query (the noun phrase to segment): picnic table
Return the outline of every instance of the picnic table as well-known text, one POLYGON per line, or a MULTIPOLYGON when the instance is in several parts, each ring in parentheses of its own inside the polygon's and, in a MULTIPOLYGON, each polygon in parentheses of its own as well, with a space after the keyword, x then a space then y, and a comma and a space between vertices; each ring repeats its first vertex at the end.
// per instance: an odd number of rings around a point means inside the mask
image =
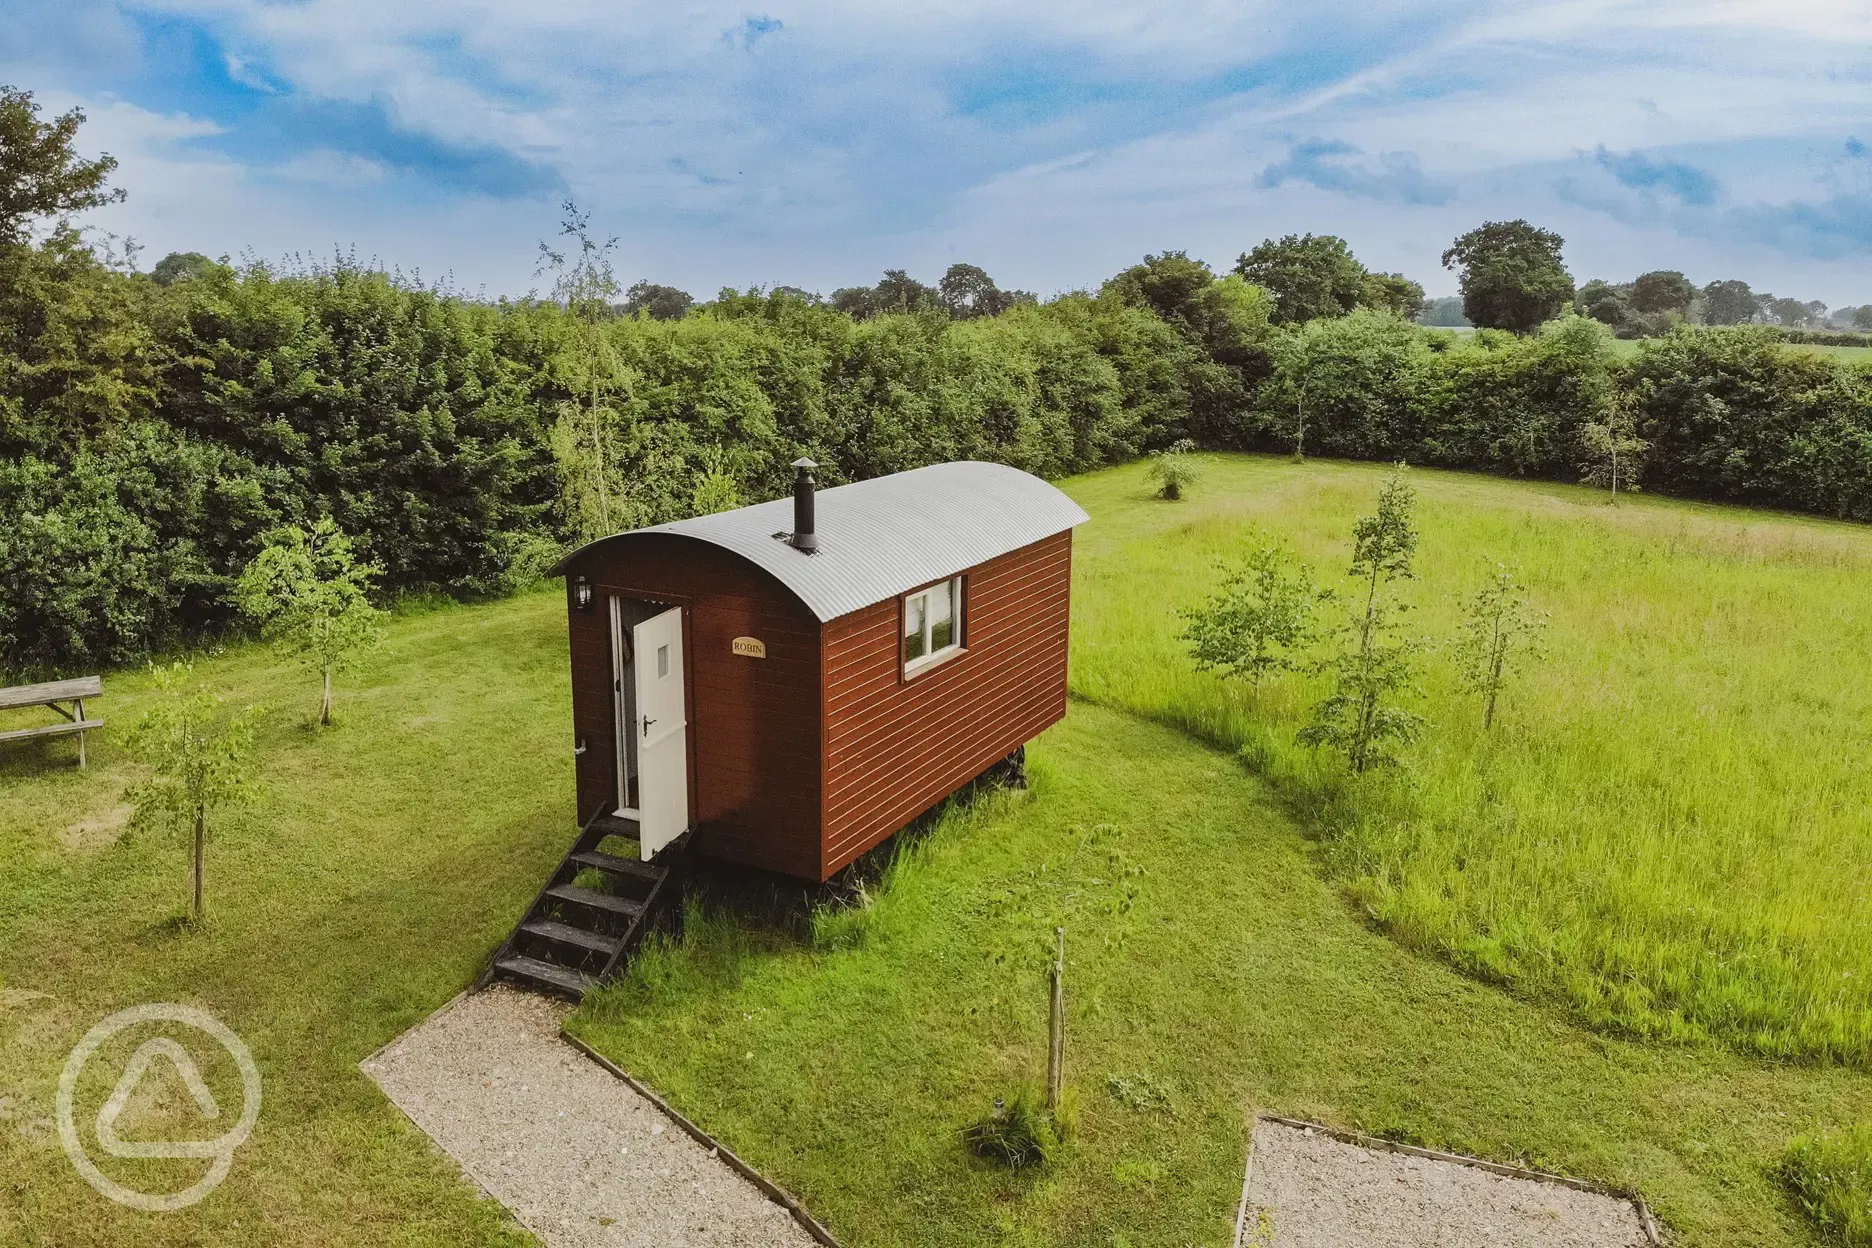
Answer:
POLYGON ((0 710, 41 706, 49 708, 65 718, 62 722, 0 732, 0 742, 45 736, 76 734, 78 738, 80 767, 85 767, 85 732, 105 726, 103 720, 86 719, 83 700, 102 696, 101 679, 98 675, 77 678, 0 689, 0 710))

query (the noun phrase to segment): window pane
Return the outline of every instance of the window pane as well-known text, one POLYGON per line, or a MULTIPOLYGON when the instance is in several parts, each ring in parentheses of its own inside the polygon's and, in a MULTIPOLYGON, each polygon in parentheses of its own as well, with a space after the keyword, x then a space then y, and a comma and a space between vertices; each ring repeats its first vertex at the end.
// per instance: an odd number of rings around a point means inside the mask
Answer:
POLYGON ((948 647, 955 642, 955 634, 952 583, 945 583, 934 587, 929 592, 931 603, 931 646, 932 652, 948 647))
POLYGON ((662 645, 657 648, 656 655, 657 678, 666 678, 669 674, 669 645, 662 645))
POLYGON ((906 598, 904 611, 905 651, 906 661, 921 657, 926 653, 925 640, 925 625, 928 606, 928 594, 918 594, 906 598))

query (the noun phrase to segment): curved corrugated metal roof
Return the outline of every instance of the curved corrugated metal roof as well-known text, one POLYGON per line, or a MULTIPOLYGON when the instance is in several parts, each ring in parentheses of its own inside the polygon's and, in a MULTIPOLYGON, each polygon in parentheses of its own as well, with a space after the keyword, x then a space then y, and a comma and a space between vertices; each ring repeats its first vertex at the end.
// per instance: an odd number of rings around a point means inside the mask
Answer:
POLYGON ((798 596, 824 622, 966 569, 1086 522, 1088 515, 1059 489, 1024 471, 996 463, 963 461, 935 465, 819 491, 815 500, 818 552, 808 556, 773 535, 793 529, 792 497, 637 530, 592 542, 560 563, 560 570, 594 547, 639 533, 668 533, 699 539, 730 550, 767 571, 798 596))

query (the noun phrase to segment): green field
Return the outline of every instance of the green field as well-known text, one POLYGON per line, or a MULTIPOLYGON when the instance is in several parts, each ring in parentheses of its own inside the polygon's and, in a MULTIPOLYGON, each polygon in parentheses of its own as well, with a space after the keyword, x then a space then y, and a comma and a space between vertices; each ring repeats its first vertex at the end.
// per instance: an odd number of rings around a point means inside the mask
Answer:
MULTIPOLYGON (((1857 362, 1872 359, 1872 348, 1821 344, 1786 344, 1783 349, 1787 351, 1805 353, 1825 358, 1840 359, 1857 362)), ((1611 345, 1616 354, 1624 358, 1635 357, 1641 349, 1643 340, 1627 339, 1612 339, 1611 345)))
POLYGON ((1241 1180, 1246 1116, 1255 1109, 1300 1116, 1641 1187, 1687 1245, 1795 1245, 1815 1242, 1783 1196, 1774 1172, 1790 1135, 1872 1112, 1866 1079, 1852 1071, 1777 1067, 1718 1050, 1606 1038, 1412 953, 1371 930, 1317 870, 1317 848, 1254 777, 1179 732, 1083 703, 1033 748, 1032 794, 986 802, 943 822, 857 919, 821 926, 821 941, 717 916, 653 958, 576 1020, 583 1037, 666 1092, 756 1165, 797 1191, 848 1245, 1226 1246, 1241 1180), (1045 1071, 1044 943, 1056 921, 1068 928, 1068 1073, 1081 1112, 1077 1138, 1058 1168, 1020 1179, 966 1156, 956 1131, 1002 1095, 1045 1071), (1133 1111, 1111 1094, 1112 1076, 1168 1091, 1170 1112, 1133 1111))
MULTIPOLYGON (((1222 1245, 1239 1187, 1246 1114, 1281 1111, 1641 1187, 1688 1245, 1814 1244, 1777 1177, 1790 1138, 1872 1119, 1867 1073, 1866 744, 1872 530, 1644 498, 1613 508, 1573 488, 1423 472, 1416 628, 1441 636, 1489 557, 1519 559, 1552 621, 1549 661, 1513 691, 1492 737, 1433 656, 1418 704, 1433 726, 1401 774, 1356 783, 1291 740, 1315 687, 1297 678, 1249 699, 1188 665, 1175 638, 1174 608, 1198 600, 1251 521, 1285 535, 1326 580, 1341 577, 1352 517, 1369 509, 1383 471, 1367 466, 1205 456, 1205 482, 1181 505, 1150 500, 1135 466, 1066 483, 1094 516, 1077 538, 1072 714, 1033 747, 1034 790, 952 810, 873 891, 870 905, 789 925, 709 911, 578 1017, 577 1027, 808 1202, 848 1244, 1222 1245), (1081 1126, 1057 1168, 1016 1180, 968 1158, 955 1129, 1044 1068, 1043 942, 1056 921, 1069 929, 1069 1068, 1081 1126), (1132 1110, 1111 1092, 1111 1079, 1165 1093, 1168 1108, 1132 1110)), ((0 753, 0 1244, 524 1244, 528 1238, 463 1184, 355 1069, 357 1061, 464 986, 564 848, 572 820, 563 600, 546 593, 394 619, 387 649, 340 698, 337 728, 312 731, 313 685, 256 646, 202 658, 200 672, 239 701, 267 701, 260 803, 228 817, 210 844, 208 930, 181 930, 186 855, 173 833, 123 830, 121 733, 146 699, 143 677, 110 675, 90 772, 71 768, 69 744, 0 753), (103 1203, 72 1174, 47 1126, 57 1074, 73 1042, 103 1014, 152 999, 193 1002, 223 1017, 256 1051, 268 1089, 261 1125, 222 1190, 185 1214, 140 1216, 103 1203)))
MULTIPOLYGON (((87 707, 110 725, 91 739, 89 771, 79 772, 71 743, 0 751, 0 1245, 119 1248, 165 1245, 515 1245, 534 1243, 496 1206, 479 1199, 357 1069, 357 1062, 447 1000, 465 984, 565 850, 572 814, 563 597, 541 592, 491 606, 399 618, 360 690, 340 689, 338 727, 314 732, 317 684, 257 646, 202 660, 197 671, 233 698, 273 707, 261 737, 263 795, 256 806, 229 816, 209 839, 207 931, 187 932, 172 922, 187 906, 186 843, 172 831, 124 831, 123 787, 137 774, 121 753, 122 733, 146 702, 146 677, 107 674, 105 698, 87 707), (97 1197, 68 1165, 51 1128, 54 1088, 68 1051, 99 1018, 127 1006, 171 1000, 207 1008, 246 1040, 263 1074, 264 1111, 225 1184, 200 1206, 175 1214, 132 1213, 97 1197)), ((174 1191, 201 1175, 201 1162, 113 1161, 107 1173, 174 1191)), ((218 1102, 239 1104, 240 1088, 209 1073, 218 1102)), ((127 1054, 107 1047, 97 1068, 120 1072, 127 1054)))
MULTIPOLYGON (((1872 360, 1872 347, 1841 346, 1822 344, 1789 344, 1783 349, 1794 352, 1802 352, 1822 357, 1858 361, 1872 360)), ((1615 354, 1622 358, 1633 358, 1639 353, 1645 340, 1637 339, 1610 339, 1609 344, 1615 354)), ((1461 336, 1471 335, 1475 332, 1473 328, 1435 327, 1441 330, 1461 336)))
POLYGON ((1550 620, 1548 660, 1515 691, 1495 734, 1482 733, 1478 706, 1456 694, 1450 662, 1432 656, 1419 705, 1435 726, 1400 779, 1347 788, 1330 761, 1293 745, 1293 733, 1322 689, 1303 679, 1274 687, 1254 709, 1241 691, 1192 670, 1176 638, 1175 607, 1197 600, 1250 522, 1286 537, 1326 580, 1343 573, 1352 518, 1372 505, 1381 469, 1235 458, 1213 461, 1208 487, 1186 506, 1157 505, 1125 471, 1090 477, 1074 489, 1096 519, 1081 532, 1073 688, 1080 696, 1149 715, 1251 756, 1323 836, 1332 866, 1366 910, 1402 939, 1486 976, 1563 1000, 1593 1022, 1651 1036, 1712 1037, 1761 1053, 1872 1064, 1872 909, 1864 869, 1872 848, 1872 780, 1863 766, 1872 711, 1872 529, 1643 498, 1613 508, 1589 491, 1454 474, 1419 473, 1422 533, 1412 626, 1433 638, 1452 635, 1460 602, 1496 559, 1519 563, 1550 620))

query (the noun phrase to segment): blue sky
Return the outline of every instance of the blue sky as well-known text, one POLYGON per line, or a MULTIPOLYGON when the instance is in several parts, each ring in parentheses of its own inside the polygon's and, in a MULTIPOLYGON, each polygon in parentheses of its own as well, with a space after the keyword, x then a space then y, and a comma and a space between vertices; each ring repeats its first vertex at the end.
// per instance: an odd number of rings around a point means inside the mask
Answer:
POLYGON ((1859 0, 1314 0, 1185 0, 1176 6, 1103 0, 862 4, 847 0, 643 4, 622 0, 159 0, 0 0, 0 80, 90 114, 84 144, 117 155, 129 202, 95 214, 92 224, 142 241, 146 264, 172 248, 268 258, 341 249, 494 294, 532 288, 536 251, 572 195, 620 242, 619 271, 709 294, 721 286, 782 283, 828 290, 901 266, 930 281, 956 259, 982 264, 1003 284, 1048 292, 1090 285, 1149 251, 1183 248, 1223 268, 1262 238, 1293 232, 1338 232, 1373 267, 1406 271, 1436 294, 1455 288, 1437 258, 1454 235, 1484 220, 1523 216, 1561 232, 1577 279, 1667 267, 1833 304, 1872 302, 1872 7, 1859 0))

